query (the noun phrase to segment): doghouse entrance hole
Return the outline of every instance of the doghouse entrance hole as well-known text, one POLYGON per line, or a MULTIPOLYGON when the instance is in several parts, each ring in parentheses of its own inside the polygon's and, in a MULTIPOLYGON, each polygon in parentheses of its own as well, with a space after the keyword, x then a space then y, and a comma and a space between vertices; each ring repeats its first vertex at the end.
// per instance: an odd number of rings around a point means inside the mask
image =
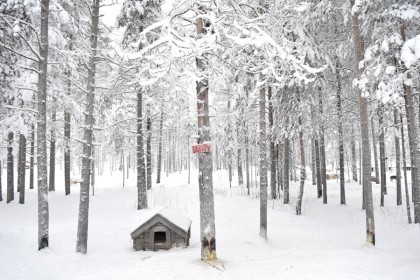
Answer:
POLYGON ((154 232, 154 244, 159 244, 166 243, 166 232, 164 231, 157 231, 159 232, 154 232))

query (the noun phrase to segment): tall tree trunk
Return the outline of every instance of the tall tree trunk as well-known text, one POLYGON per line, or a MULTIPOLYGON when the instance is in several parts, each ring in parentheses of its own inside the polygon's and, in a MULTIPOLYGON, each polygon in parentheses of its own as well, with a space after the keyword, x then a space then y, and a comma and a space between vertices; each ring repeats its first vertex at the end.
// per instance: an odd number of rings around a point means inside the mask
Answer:
POLYGON ((14 136, 13 132, 9 132, 8 135, 8 145, 7 149, 8 153, 7 154, 7 203, 9 203, 14 200, 14 165, 13 146, 12 147, 13 143, 14 136))
POLYGON ((283 188, 284 192, 284 204, 289 204, 289 191, 290 171, 289 165, 290 159, 290 141, 288 138, 284 138, 284 159, 283 176, 284 184, 283 188))
POLYGON ((321 165, 320 152, 319 141, 317 138, 317 136, 315 136, 316 138, 314 141, 315 149, 316 167, 317 193, 317 198, 321 198, 322 196, 322 182, 321 165))
POLYGON ((241 187, 243 184, 243 177, 242 160, 242 151, 240 145, 237 150, 237 159, 238 177, 238 183, 241 187))
POLYGON ((250 155, 249 150, 249 142, 248 129, 248 125, 246 125, 245 129, 245 157, 246 175, 247 193, 248 197, 250 194, 250 183, 251 185, 250 178, 250 166, 249 159, 250 155))
MULTIPOLYGON (((157 160, 157 178, 156 182, 158 185, 161 181, 162 160, 162 148, 163 134, 162 136, 163 130, 163 113, 162 111, 160 115, 159 134, 158 155, 157 160)), ((188 149, 190 150, 190 148, 188 145, 188 149)))
POLYGON ((268 108, 269 108, 268 114, 269 124, 269 132, 270 154, 270 180, 271 196, 272 200, 277 198, 276 187, 277 186, 276 179, 276 153, 274 140, 273 133, 274 120, 273 107, 272 89, 271 85, 268 89, 268 100, 269 104, 268 108))
POLYGON ((341 78, 339 70, 340 64, 337 57, 336 65, 336 69, 337 91, 337 105, 338 123, 339 145, 339 153, 340 185, 340 205, 346 205, 345 188, 345 179, 344 172, 345 174, 344 165, 344 149, 343 130, 343 126, 341 98, 341 78))
MULTIPOLYGON (((411 166, 412 182, 412 187, 414 207, 414 223, 420 223, 420 160, 420 150, 418 136, 418 127, 417 120, 415 117, 413 96, 411 87, 403 82, 405 104, 406 108, 406 113, 408 132, 410 148, 411 166)), ((400 30, 401 36, 404 42, 406 40, 405 29, 405 25, 403 21, 400 26, 400 30)))
POLYGON ((46 135, 47 131, 46 109, 47 93, 47 79, 48 51, 49 47, 48 40, 48 30, 49 0, 41 0, 41 25, 39 51, 40 57, 38 71, 38 103, 37 126, 37 159, 38 181, 38 249, 40 250, 49 246, 49 217, 48 194, 47 143, 47 139, 46 135))
MULTIPOLYGON (((65 195, 69 195, 71 191, 70 188, 70 183, 71 161, 70 141, 71 135, 71 113, 66 109, 64 113, 64 173, 65 191, 65 195)), ((72 89, 71 70, 68 70, 67 77, 67 95, 70 96, 72 89)), ((72 41, 73 39, 71 33, 68 37, 68 41, 69 51, 72 51, 72 41)))
POLYGON ((382 105, 379 111, 379 128, 378 128, 380 132, 379 137, 379 144, 380 164, 380 170, 381 196, 381 206, 384 206, 384 196, 387 192, 386 185, 386 176, 385 155, 385 135, 383 120, 383 108, 382 105))
POLYGON ((30 156, 30 189, 34 189, 34 172, 35 154, 35 126, 33 123, 31 126, 31 131, 30 156))
POLYGON ((315 147, 315 142, 313 138, 311 140, 311 162, 312 180, 312 185, 317 185, 316 170, 316 164, 315 147))
MULTIPOLYGON (((259 136, 260 158, 260 215, 260 236, 267 240, 267 189, 268 185, 267 166, 267 160, 266 137, 266 100, 266 90, 265 86, 261 86, 259 90, 259 136)), ((264 76, 261 73, 260 80, 262 81, 264 80, 264 76)))
MULTIPOLYGON (((212 152, 198 154, 199 164, 199 186, 200 208, 200 229, 201 251, 201 259, 210 261, 217 259, 216 250, 216 240, 215 219, 214 204, 213 181, 213 171, 212 152)), ((206 63, 202 57, 196 57, 197 70, 202 74, 202 79, 196 82, 197 105, 198 121, 198 127, 199 143, 211 142, 211 136, 209 116, 209 100, 208 96, 209 86, 208 78, 205 73, 206 69, 206 63)), ((199 41, 207 32, 206 26, 210 23, 200 16, 197 17, 197 35, 199 41)), ((199 8, 204 15, 206 12, 204 7, 199 8)))
POLYGON ((93 143, 93 130, 94 122, 93 118, 96 72, 96 65, 97 47, 99 30, 98 26, 99 22, 99 0, 93 0, 91 8, 91 27, 90 48, 90 52, 88 68, 87 88, 86 99, 86 107, 84 125, 84 138, 82 164, 82 180, 80 188, 80 198, 78 223, 77 240, 76 251, 85 254, 87 253, 88 231, 89 198, 90 194, 91 172, 92 145, 93 143))
POLYGON ((407 172, 406 157, 405 143, 404 128, 404 127, 402 115, 400 115, 401 127, 401 135, 402 149, 403 161, 404 181, 405 186, 406 202, 406 207, 407 211, 408 221, 411 225, 412 222, 410 205, 409 191, 408 186, 407 172))
POLYGON ((147 188, 148 190, 152 188, 152 153, 151 149, 152 125, 152 121, 150 117, 150 110, 148 110, 148 112, 146 120, 147 133, 146 148, 146 153, 147 173, 147 188))
POLYGON ((356 144, 354 130, 353 124, 352 126, 351 144, 351 148, 352 166, 352 173, 353 181, 357 182, 358 181, 357 170, 357 163, 356 148, 356 144))
MULTIPOLYGON (((49 191, 55 191, 55 156, 56 144, 55 129, 55 125, 54 125, 53 129, 51 129, 50 154, 50 159, 49 166, 50 164, 49 177, 49 191)), ((52 122, 55 124, 56 120, 56 115, 55 102, 53 102, 52 111, 53 109, 52 116, 52 122)))
POLYGON ((371 121, 372 139, 372 143, 374 155, 375 173, 375 183, 378 184, 380 183, 379 167, 377 151, 376 136, 375 130, 374 127, 374 119, 372 116, 371 121))
POLYGON ((22 173, 21 169, 22 169, 21 161, 22 153, 22 146, 20 134, 21 135, 19 132, 19 144, 17 154, 17 188, 17 192, 20 192, 21 185, 22 173))
MULTIPOLYGON (((369 140, 369 126, 368 115, 367 98, 363 96, 361 90, 358 89, 360 124, 361 130, 363 165, 363 183, 365 191, 366 222, 367 243, 375 245, 375 229, 373 203, 371 178, 371 156, 369 140)), ((361 75, 361 71, 358 64, 363 60, 362 53, 361 36, 360 32, 358 15, 356 13, 351 15, 352 23, 352 29, 355 54, 355 68, 356 78, 360 79, 361 75)), ((351 7, 353 7, 355 0, 350 0, 351 7)))
MULTIPOLYGON (((395 140, 395 144, 396 164, 396 175, 397 185, 396 189, 397 197, 397 205, 401 205, 402 203, 401 182, 401 157, 400 144, 400 140, 397 134, 395 132, 394 142, 395 140)), ((402 125, 402 124, 403 123, 399 124, 398 115, 397 109, 394 109, 394 123, 395 131, 397 131, 399 125, 403 126, 402 125)))
POLYGON ((300 178, 300 186, 297 203, 296 208, 296 213, 297 215, 301 215, 302 202, 303 198, 304 188, 306 173, 305 167, 306 165, 305 160, 304 137, 303 133, 302 120, 300 115, 299 118, 299 133, 300 153, 300 163, 301 167, 300 178))
MULTIPOLYGON (((92 148, 92 152, 91 159, 92 157, 91 164, 91 178, 92 196, 96 195, 95 194, 95 162, 96 164, 95 155, 95 147, 93 143, 92 148)), ((93 134, 93 138, 92 139, 94 143, 95 139, 94 135, 93 134)), ((93 121, 93 125, 95 125, 95 118, 93 121)))
POLYGON ((26 168, 25 170, 26 164, 26 137, 22 134, 20 134, 19 146, 19 153, 20 153, 19 157, 20 173, 18 175, 20 179, 19 180, 19 184, 18 188, 20 189, 19 201, 20 205, 25 203, 25 182, 26 168))
POLYGON ((321 175, 323 188, 322 191, 323 200, 323 204, 327 204, 327 188, 326 167, 326 162, 325 141, 324 134, 323 113, 323 108, 322 93, 320 88, 319 91, 319 106, 321 119, 320 132, 320 139, 319 143, 320 147, 321 170, 321 175))
MULTIPOLYGON (((143 138, 142 123, 143 119, 142 106, 142 91, 140 87, 137 90, 137 178, 138 200, 138 210, 147 208, 147 188, 145 180, 144 163, 144 155, 143 138)), ((169 170, 169 165, 168 168, 169 170)))

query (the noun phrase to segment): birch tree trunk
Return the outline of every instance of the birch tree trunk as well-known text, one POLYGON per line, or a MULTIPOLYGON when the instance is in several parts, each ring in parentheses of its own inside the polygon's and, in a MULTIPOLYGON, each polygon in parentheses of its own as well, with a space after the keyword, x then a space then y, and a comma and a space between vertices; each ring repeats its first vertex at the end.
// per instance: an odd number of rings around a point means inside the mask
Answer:
POLYGON ((345 206, 346 202, 345 190, 344 161, 344 149, 343 130, 343 126, 341 98, 341 79, 339 70, 340 64, 337 57, 336 68, 337 91, 337 103, 338 125, 339 147, 339 162, 340 176, 339 174, 340 180, 340 204, 345 206))
MULTIPOLYGON (((201 250, 201 259, 209 261, 217 259, 216 250, 216 241, 215 218, 214 204, 213 181, 213 171, 212 152, 198 154, 199 164, 199 187, 200 209, 200 228, 201 250)), ((201 73, 201 80, 196 82, 197 103, 199 144, 206 143, 211 143, 211 136, 209 116, 209 100, 208 96, 209 84, 207 75, 205 62, 203 57, 196 57, 197 68, 201 73)), ((202 39, 207 32, 206 28, 210 24, 204 18, 199 15, 197 19, 197 34, 198 40, 202 39)), ((204 14, 206 13, 205 8, 201 7, 198 9, 204 14)))
MULTIPOLYGON (((404 96, 406 109, 406 113, 408 132, 410 147, 411 166, 412 182, 412 188, 414 207, 414 223, 420 223, 420 160, 420 147, 418 137, 418 126, 416 117, 415 119, 414 104, 412 90, 411 86, 407 85, 404 82, 403 86, 404 90, 404 96)), ((405 24, 402 22, 400 26, 400 30, 401 36, 404 42, 406 40, 405 29, 405 24)))
POLYGON ((48 27, 49 5, 49 0, 41 0, 41 25, 39 51, 40 57, 38 71, 38 103, 37 126, 37 154, 38 186, 38 249, 40 250, 49 246, 49 216, 48 195, 47 144, 47 139, 46 135, 47 129, 46 111, 47 91, 47 76, 48 54, 49 45, 48 42, 48 27))
MULTIPOLYGON (((402 203, 401 182, 401 157, 400 144, 400 140, 397 134, 398 133, 395 133, 394 142, 395 140, 395 144, 396 164, 396 175, 397 185, 396 189, 397 197, 397 205, 401 205, 402 203)), ((403 126, 402 125, 402 124, 403 123, 399 124, 398 115, 397 109, 394 109, 394 123, 395 131, 397 131, 399 125, 403 126)))
POLYGON ((402 149, 403 161, 404 181, 405 187, 406 201, 406 205, 408 220, 409 224, 413 223, 412 222, 410 205, 410 201, 408 185, 407 170, 406 159, 405 140, 404 131, 404 127, 402 115, 400 115, 401 127, 401 135, 402 149))
POLYGON ((91 27, 90 48, 90 52, 88 68, 86 101, 86 107, 84 123, 84 136, 82 162, 82 180, 80 188, 80 198, 78 224, 77 239, 76 251, 85 254, 87 253, 88 231, 89 198, 90 194, 92 150, 93 138, 93 130, 94 122, 93 118, 96 70, 97 47, 99 31, 99 0, 93 0, 91 8, 91 27))
POLYGON ((372 143, 374 155, 375 173, 375 183, 378 184, 380 183, 378 158, 377 152, 376 137, 374 126, 374 118, 372 117, 371 121, 372 139, 372 143))
MULTIPOLYGON (((363 183, 365 191, 366 222, 367 243, 375 245, 375 228, 373 206, 371 175, 371 155, 369 141, 369 126, 368 115, 367 98, 363 96, 361 91, 358 87, 358 90, 360 122, 362 143, 363 179, 363 183)), ((355 54, 355 68, 356 78, 360 80, 361 72, 359 65, 363 58, 362 53, 361 36, 359 26, 358 14, 351 14, 352 26, 352 31, 355 54)), ((353 7, 355 0, 350 0, 350 6, 353 7)))
MULTIPOLYGON (((163 134, 162 136, 163 130, 163 113, 162 111, 160 115, 159 134, 158 155, 157 160, 157 178, 156 182, 158 185, 161 181, 162 160, 162 148, 163 134)), ((188 148, 190 151, 190 148, 188 144, 188 148)))
POLYGON ((7 203, 9 203, 14 200, 14 171, 13 167, 14 163, 13 148, 13 140, 14 136, 13 132, 9 132, 8 135, 7 159, 7 203))
MULTIPOLYGON (((50 145, 50 149, 49 174, 49 191, 55 191, 55 159, 56 143, 55 130, 54 132, 55 126, 51 131, 50 133, 51 137, 50 145)), ((56 115, 55 102, 54 102, 52 107, 53 112, 52 113, 52 117, 51 119, 54 124, 56 121, 56 115)))
POLYGON ((20 153, 19 158, 20 171, 19 178, 19 184, 18 188, 20 189, 19 200, 20 205, 25 203, 25 186, 26 168, 25 170, 26 162, 26 137, 22 134, 20 134, 19 146, 20 144, 19 153, 20 153))

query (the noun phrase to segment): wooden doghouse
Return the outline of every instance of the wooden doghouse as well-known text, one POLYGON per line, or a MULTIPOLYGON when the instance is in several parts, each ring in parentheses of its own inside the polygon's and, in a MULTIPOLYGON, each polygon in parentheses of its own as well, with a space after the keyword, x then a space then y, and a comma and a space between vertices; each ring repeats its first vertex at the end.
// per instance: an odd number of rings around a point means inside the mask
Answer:
POLYGON ((144 250, 149 250, 156 251, 160 249, 169 249, 173 247, 181 246, 185 247, 189 245, 191 223, 191 219, 184 215, 178 211, 168 208, 164 208, 146 217, 139 227, 130 234, 133 240, 133 248, 135 251, 144 250))

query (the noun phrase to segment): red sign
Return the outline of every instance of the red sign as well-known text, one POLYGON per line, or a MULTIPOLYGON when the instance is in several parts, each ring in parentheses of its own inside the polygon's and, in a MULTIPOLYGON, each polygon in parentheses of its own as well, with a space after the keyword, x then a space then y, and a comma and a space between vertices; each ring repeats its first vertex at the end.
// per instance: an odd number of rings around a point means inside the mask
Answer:
POLYGON ((210 151, 210 144, 200 144, 198 145, 194 145, 192 146, 192 150, 194 154, 197 153, 209 153, 210 151))

